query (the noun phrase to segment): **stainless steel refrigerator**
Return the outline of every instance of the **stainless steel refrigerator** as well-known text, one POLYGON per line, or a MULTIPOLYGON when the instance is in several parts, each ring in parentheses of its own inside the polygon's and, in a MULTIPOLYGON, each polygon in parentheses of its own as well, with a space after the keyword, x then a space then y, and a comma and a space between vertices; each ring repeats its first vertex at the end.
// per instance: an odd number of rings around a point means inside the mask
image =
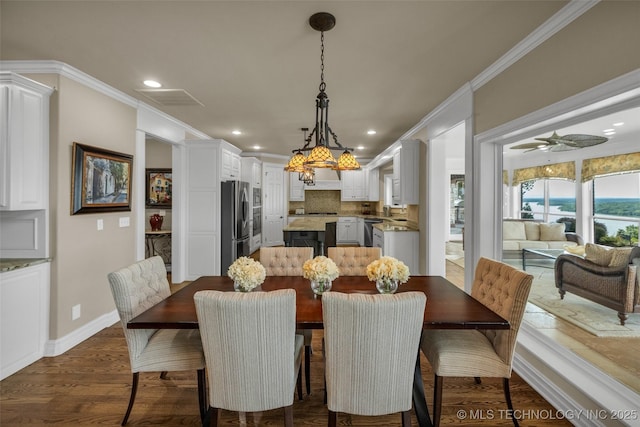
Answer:
POLYGON ((249 195, 249 183, 240 181, 226 181, 221 183, 221 275, 226 275, 229 267, 237 258, 249 255, 250 228, 249 195))

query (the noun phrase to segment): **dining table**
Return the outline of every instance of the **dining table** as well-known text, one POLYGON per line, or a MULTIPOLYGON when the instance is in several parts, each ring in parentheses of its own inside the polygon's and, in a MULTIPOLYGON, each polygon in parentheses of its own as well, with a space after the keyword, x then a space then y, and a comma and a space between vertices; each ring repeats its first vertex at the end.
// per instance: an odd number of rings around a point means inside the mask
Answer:
MULTIPOLYGON (((509 329, 509 322, 443 277, 439 276, 411 276, 407 283, 400 285, 397 292, 419 291, 424 293, 427 298, 424 315, 423 329, 509 329)), ((198 329, 198 323, 193 294, 203 290, 234 291, 233 280, 226 276, 204 276, 197 279, 132 319, 127 324, 128 329, 198 329)), ((255 291, 271 291, 281 289, 294 289, 296 293, 296 329, 323 329, 322 304, 322 297, 314 294, 311 289, 309 280, 299 276, 267 276, 264 281, 255 291)), ((429 427, 433 425, 430 418, 426 401, 420 365, 420 358, 418 353, 415 367, 413 389, 413 404, 418 422, 421 427, 429 427)), ((340 276, 332 282, 331 292, 378 294, 375 283, 370 281, 366 276, 340 276)))

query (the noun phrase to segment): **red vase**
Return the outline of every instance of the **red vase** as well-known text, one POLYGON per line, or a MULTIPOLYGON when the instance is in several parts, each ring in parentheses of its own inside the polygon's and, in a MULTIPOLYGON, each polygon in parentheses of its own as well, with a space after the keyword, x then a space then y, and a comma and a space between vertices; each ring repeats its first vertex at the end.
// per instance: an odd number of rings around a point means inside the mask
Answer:
POLYGON ((162 226, 163 221, 163 217, 158 214, 152 214, 150 218, 150 223, 152 232, 153 231, 160 231, 162 226))

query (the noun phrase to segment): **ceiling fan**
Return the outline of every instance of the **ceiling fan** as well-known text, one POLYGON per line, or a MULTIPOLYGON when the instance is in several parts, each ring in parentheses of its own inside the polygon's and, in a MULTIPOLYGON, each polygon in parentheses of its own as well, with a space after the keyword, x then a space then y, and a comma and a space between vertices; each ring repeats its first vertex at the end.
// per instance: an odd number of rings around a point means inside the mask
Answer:
POLYGON ((560 137, 555 131, 549 138, 535 138, 536 142, 525 143, 511 147, 511 149, 525 149, 531 151, 535 150, 559 152, 573 150, 583 148, 600 144, 608 141, 608 138, 594 135, 580 134, 571 134, 560 137))

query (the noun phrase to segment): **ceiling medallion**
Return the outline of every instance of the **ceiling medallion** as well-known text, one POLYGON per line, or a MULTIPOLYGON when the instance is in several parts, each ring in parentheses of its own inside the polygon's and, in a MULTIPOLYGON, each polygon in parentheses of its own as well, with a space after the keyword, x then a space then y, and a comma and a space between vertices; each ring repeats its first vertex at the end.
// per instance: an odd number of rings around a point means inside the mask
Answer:
POLYGON ((333 28, 336 22, 335 17, 329 13, 319 12, 309 17, 309 24, 314 29, 321 32, 321 68, 319 92, 316 98, 316 119, 314 128, 307 139, 306 134, 307 128, 302 128, 305 132, 305 143, 302 148, 291 150, 294 154, 285 168, 286 171, 304 174, 306 168, 312 170, 316 168, 330 168, 336 170, 355 170, 360 169, 360 165, 352 154, 353 148, 344 147, 338 142, 338 138, 329 125, 328 118, 329 101, 324 80, 324 32, 333 28), (338 160, 332 155, 332 150, 343 151, 338 160), (299 164, 306 151, 311 151, 302 162, 302 171, 299 164), (314 140, 314 146, 309 145, 314 140), (332 138, 334 145, 329 142, 332 138))

